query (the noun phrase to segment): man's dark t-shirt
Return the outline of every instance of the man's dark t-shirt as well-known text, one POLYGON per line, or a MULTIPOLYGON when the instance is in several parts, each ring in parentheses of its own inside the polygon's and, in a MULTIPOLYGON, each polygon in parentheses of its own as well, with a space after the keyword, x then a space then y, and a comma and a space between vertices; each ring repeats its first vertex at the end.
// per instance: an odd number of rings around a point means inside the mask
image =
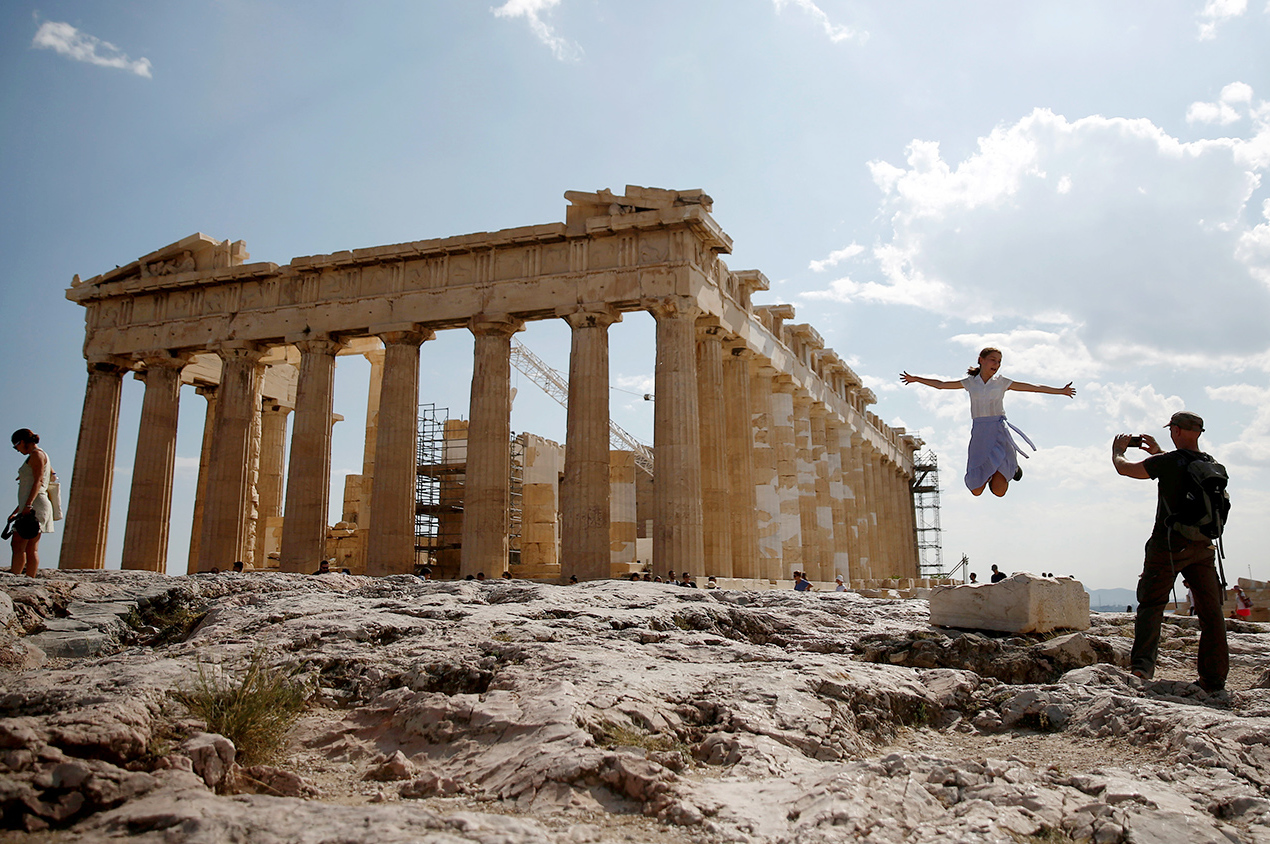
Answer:
POLYGON ((1168 544, 1171 550, 1178 550, 1192 542, 1168 527, 1165 520, 1169 512, 1177 513, 1183 505, 1187 481, 1187 466, 1194 460, 1200 459, 1212 462, 1213 458, 1206 453, 1184 449, 1178 449, 1148 457, 1143 464, 1149 476, 1158 481, 1157 510, 1151 538, 1152 543, 1164 542, 1168 544))

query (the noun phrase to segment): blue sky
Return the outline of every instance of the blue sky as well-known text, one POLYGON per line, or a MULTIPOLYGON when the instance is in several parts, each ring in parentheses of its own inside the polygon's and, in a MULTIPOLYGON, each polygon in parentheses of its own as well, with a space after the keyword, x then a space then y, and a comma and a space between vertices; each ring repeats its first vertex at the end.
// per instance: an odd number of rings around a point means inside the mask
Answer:
MULTIPOLYGON (((93 276, 195 232, 246 242, 253 259, 285 263, 296 256, 564 219, 564 191, 641 185, 707 191, 735 247, 729 267, 762 270, 774 284, 759 302, 790 302, 877 391, 881 418, 919 433, 940 456, 945 562, 969 555, 973 568, 1073 573, 1093 589, 1134 585, 1153 509, 1154 485, 1113 474, 1108 441, 1118 431, 1157 433, 1171 412, 1186 406, 1209 420, 1204 446, 1227 465, 1233 478, 1228 573, 1270 580, 1264 528, 1270 513, 1270 170, 1270 9, 1264 0, 984 3, 718 0, 301 3, 224 1, 5 4, 0 13, 0 302, 10 333, 1 389, 9 428, 35 428, 68 488, 85 383, 82 310, 63 298, 73 275, 93 276), (1009 394, 1006 413, 1041 447, 1005 499, 972 498, 960 482, 970 418, 965 394, 899 385, 898 371, 958 378, 985 343, 1003 347, 1005 376, 1055 385, 1075 381, 1077 399, 1009 394)), ((613 329, 613 418, 638 437, 651 435, 652 320, 631 314, 613 329)), ((452 330, 423 346, 421 399, 466 415, 471 339, 452 330)), ((359 359, 339 359, 333 514, 337 513, 343 474, 360 468, 367 368, 359 359)), ((204 402, 183 392, 170 571, 183 572, 204 402)), ((142 388, 129 379, 122 406, 109 560, 118 566, 142 388)), ((512 427, 563 440, 565 412, 519 375, 512 427)), ((567 370, 568 328, 542 321, 518 337, 557 369, 567 370)), ((45 564, 54 564, 61 534, 44 543, 45 564)))

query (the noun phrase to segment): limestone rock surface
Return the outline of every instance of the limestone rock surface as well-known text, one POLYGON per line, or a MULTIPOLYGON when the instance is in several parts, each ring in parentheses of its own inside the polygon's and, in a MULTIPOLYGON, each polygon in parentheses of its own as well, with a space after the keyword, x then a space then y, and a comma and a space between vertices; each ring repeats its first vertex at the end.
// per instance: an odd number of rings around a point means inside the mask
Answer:
POLYGON ((1270 667, 1270 626, 1232 621, 1232 691, 1209 696, 1191 683, 1197 631, 1189 618, 1167 621, 1157 681, 1145 684, 1124 670, 1131 615, 1094 613, 1087 630, 1055 637, 946 630, 931 625, 927 600, 869 599, 852 593, 702 590, 616 580, 566 587, 516 581, 452 582, 256 573, 169 577, 134 572, 48 572, 33 581, 0 574, 12 649, 51 630, 49 623, 70 617, 87 628, 67 631, 97 645, 62 649, 42 664, 0 663, 0 809, 7 829, 56 835, 57 842, 317 842, 371 840, 379 842, 693 842, 1270 841, 1270 690, 1260 681, 1270 667), (232 741, 188 713, 171 692, 193 687, 201 664, 233 677, 255 658, 305 684, 310 700, 283 754, 269 764, 240 767, 232 741))
POLYGON ((932 624, 945 627, 1039 634, 1060 630, 1084 630, 1089 628, 1089 596, 1080 583, 1070 577, 1043 578, 1021 572, 996 583, 984 583, 935 588, 929 598, 932 624))

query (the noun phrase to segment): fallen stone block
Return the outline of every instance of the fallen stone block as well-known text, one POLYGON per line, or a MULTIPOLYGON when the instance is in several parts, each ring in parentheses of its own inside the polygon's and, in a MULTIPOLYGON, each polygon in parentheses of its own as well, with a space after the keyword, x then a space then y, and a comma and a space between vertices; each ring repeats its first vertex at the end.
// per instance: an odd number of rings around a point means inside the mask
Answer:
POLYGON ((1084 630, 1089 628, 1089 597, 1080 582, 1070 578, 1040 578, 1022 572, 999 582, 934 589, 930 597, 930 622, 936 626, 1021 633, 1045 633, 1061 629, 1084 630))

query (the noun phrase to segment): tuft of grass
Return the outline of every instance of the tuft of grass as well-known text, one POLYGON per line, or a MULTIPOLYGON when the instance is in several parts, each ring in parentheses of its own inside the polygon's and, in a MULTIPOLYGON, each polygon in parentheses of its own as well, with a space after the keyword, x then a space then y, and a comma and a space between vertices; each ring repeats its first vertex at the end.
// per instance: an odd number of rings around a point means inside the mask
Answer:
POLYGON ((192 687, 175 691, 173 695, 192 715, 206 721, 208 731, 226 736, 235 746, 239 763, 245 766, 272 763, 281 756, 292 728, 306 705, 309 690, 290 673, 269 669, 265 664, 265 653, 256 650, 238 678, 199 662, 197 679, 192 687))

